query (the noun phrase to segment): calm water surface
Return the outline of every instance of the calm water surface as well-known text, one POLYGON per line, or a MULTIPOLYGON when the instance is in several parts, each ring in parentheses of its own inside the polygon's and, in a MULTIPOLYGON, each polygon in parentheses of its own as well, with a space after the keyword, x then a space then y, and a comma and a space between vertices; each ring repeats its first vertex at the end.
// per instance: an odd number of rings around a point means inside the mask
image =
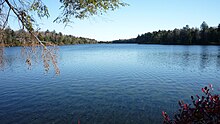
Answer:
POLYGON ((178 109, 177 104, 178 100, 190 101, 190 96, 200 93, 200 89, 210 83, 214 85, 216 93, 219 93, 218 89, 220 86, 220 46, 174 46, 152 45, 108 45, 103 44, 99 45, 85 45, 63 46, 59 47, 59 66, 61 73, 57 77, 52 70, 45 74, 42 63, 34 63, 30 70, 25 63, 25 59, 20 58, 20 47, 6 48, 5 59, 7 63, 0 71, 0 124, 24 124, 29 123, 37 124, 41 123, 56 124, 77 124, 78 119, 83 124, 133 124, 162 123, 161 111, 166 111, 171 115, 178 109))

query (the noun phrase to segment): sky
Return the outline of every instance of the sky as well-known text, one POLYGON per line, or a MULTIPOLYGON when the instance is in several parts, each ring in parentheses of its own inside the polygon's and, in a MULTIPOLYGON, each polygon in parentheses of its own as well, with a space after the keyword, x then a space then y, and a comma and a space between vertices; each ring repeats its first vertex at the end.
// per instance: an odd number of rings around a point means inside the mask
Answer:
POLYGON ((59 0, 43 0, 48 7, 50 15, 50 18, 38 19, 38 23, 39 23, 42 31, 49 30, 51 31, 54 30, 57 32, 61 32, 64 34, 95 39, 99 41, 109 41, 113 40, 122 39, 134 38, 141 34, 154 31, 163 30, 171 30, 177 28, 181 28, 188 24, 191 27, 199 27, 204 20, 209 26, 217 26, 220 22, 220 14, 219 16, 220 8, 220 0, 122 0, 130 5, 128 6, 119 8, 118 10, 113 11, 109 11, 105 14, 101 16, 94 16, 83 20, 73 19, 74 22, 70 24, 70 26, 65 27, 65 24, 59 23, 53 23, 53 20, 59 15, 61 11, 59 9, 60 5, 59 0))

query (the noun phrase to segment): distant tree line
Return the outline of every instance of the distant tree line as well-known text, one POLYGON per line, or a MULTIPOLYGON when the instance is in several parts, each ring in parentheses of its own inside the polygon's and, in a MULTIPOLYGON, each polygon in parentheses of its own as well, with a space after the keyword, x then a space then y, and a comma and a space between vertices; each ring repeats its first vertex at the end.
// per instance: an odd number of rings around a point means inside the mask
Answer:
POLYGON ((209 27, 207 23, 205 21, 201 24, 200 28, 190 28, 189 25, 187 25, 181 29, 168 30, 162 30, 151 32, 146 33, 141 35, 138 35, 137 38, 133 39, 121 40, 112 41, 112 43, 129 43, 148 44, 170 44, 189 45, 220 45, 220 24, 216 27, 209 27))
MULTIPOLYGON (((44 43, 48 45, 53 44, 58 45, 62 45, 79 44, 93 44, 98 42, 94 39, 85 38, 81 37, 77 37, 70 35, 65 35, 60 32, 58 34, 55 30, 51 31, 48 30, 40 32, 35 32, 35 33, 40 40, 44 43)), ((21 29, 16 31, 13 30, 9 27, 3 30, 0 29, 1 31, 2 36, 1 40, 2 40, 5 46, 24 46, 25 42, 31 42, 31 38, 32 36, 27 32, 21 29)))
POLYGON ((134 43, 138 43, 136 41, 136 38, 131 38, 133 39, 121 39, 112 41, 112 43, 132 43, 130 44, 134 43))

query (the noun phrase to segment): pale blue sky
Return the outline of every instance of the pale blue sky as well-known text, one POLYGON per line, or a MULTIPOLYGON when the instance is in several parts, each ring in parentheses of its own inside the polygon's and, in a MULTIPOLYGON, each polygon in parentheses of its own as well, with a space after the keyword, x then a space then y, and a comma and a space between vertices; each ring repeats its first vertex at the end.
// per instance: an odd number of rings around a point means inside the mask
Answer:
POLYGON ((160 30, 165 30, 177 28, 181 28, 187 24, 191 27, 200 27, 200 24, 205 20, 209 26, 217 26, 220 22, 220 14, 219 16, 220 8, 220 0, 125 0, 123 1, 131 5, 117 10, 113 12, 109 12, 102 16, 98 16, 92 17, 88 19, 82 20, 74 20, 74 23, 70 24, 72 27, 67 27, 63 24, 57 24, 52 21, 58 16, 60 11, 58 10, 59 6, 59 0, 44 0, 49 9, 50 15, 49 19, 43 19, 38 21, 38 23, 41 23, 41 30, 49 29, 50 31, 55 30, 64 34, 70 34, 76 36, 80 36, 89 38, 93 38, 100 41, 106 41, 110 40, 123 39, 137 37, 138 34, 160 30))

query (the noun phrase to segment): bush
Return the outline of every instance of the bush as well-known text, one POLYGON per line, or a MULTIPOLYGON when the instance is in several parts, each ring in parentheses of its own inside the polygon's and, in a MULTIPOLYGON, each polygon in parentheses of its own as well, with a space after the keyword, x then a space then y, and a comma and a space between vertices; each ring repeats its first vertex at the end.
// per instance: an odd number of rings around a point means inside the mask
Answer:
POLYGON ((187 104, 182 101, 179 101, 179 108, 180 106, 178 113, 174 115, 174 119, 170 119, 167 113, 163 111, 162 114, 164 118, 164 124, 220 124, 220 101, 219 99, 220 95, 212 95, 212 93, 213 89, 211 84, 210 83, 209 88, 207 87, 202 88, 202 92, 206 95, 199 97, 201 96, 197 95, 195 96, 197 97, 191 96, 192 102, 192 104, 187 104))

